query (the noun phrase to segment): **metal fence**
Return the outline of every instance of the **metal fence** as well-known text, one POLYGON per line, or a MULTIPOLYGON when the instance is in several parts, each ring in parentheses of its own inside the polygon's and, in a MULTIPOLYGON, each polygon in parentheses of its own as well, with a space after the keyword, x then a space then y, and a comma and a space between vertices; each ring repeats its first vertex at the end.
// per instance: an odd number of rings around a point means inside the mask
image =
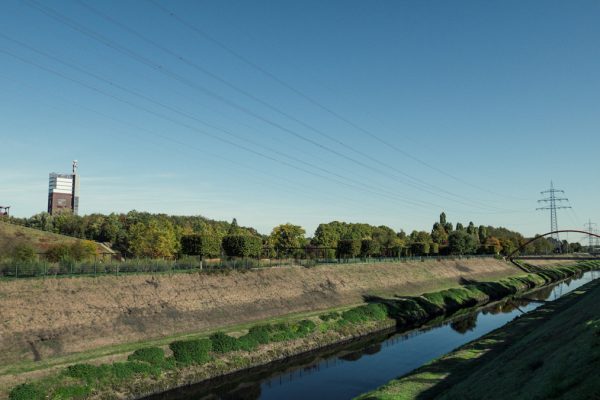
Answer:
POLYGON ((120 261, 98 258, 94 260, 79 262, 69 260, 53 263, 44 260, 29 262, 8 261, 0 262, 0 278, 56 277, 61 276, 97 276, 150 273, 204 272, 209 273, 216 273, 234 270, 244 270, 268 268, 297 267, 304 267, 308 268, 323 264, 334 265, 392 263, 402 263, 423 261, 473 259, 493 258, 495 256, 485 255, 469 255, 467 256, 432 256, 410 257, 383 257, 340 259, 331 258, 311 259, 295 259, 291 258, 279 259, 234 258, 222 259, 202 259, 198 257, 187 257, 174 260, 150 259, 131 259, 120 261))

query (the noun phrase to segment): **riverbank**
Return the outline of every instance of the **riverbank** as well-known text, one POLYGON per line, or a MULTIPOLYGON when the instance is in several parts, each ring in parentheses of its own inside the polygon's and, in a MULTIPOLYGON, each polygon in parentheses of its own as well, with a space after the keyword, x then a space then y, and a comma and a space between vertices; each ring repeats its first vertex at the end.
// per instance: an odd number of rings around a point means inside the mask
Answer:
POLYGON ((322 265, 310 268, 300 267, 284 267, 242 272, 226 271, 219 273, 196 272, 190 273, 57 278, 0 281, 0 307, 2 314, 0 325, 0 367, 29 362, 36 365, 56 358, 110 347, 161 339, 192 333, 204 332, 286 316, 362 304, 366 295, 386 296, 396 294, 408 296, 459 286, 461 279, 492 280, 522 274, 518 268, 500 259, 458 259, 438 261, 434 260, 390 263, 322 265))
POLYGON ((549 399, 556 398, 575 399, 592 398, 600 392, 600 382, 594 378, 600 365, 600 280, 596 280, 553 302, 545 304, 539 308, 522 316, 502 327, 398 379, 392 381, 380 388, 357 398, 361 400, 457 399, 549 399))
MULTIPOLYGON (((520 290, 542 285, 558 279, 565 278, 579 271, 594 269, 593 265, 582 264, 576 267, 564 267, 545 270, 537 274, 532 274, 491 282, 470 283, 459 290, 455 289, 412 298, 396 299, 403 303, 414 301, 428 309, 429 313, 421 316, 421 320, 416 321, 414 310, 405 310, 401 315, 398 308, 386 307, 386 315, 375 320, 352 317, 352 312, 337 313, 327 318, 327 314, 309 320, 316 326, 306 337, 278 343, 270 343, 266 346, 260 346, 249 352, 232 351, 222 354, 212 353, 213 360, 207 363, 207 359, 196 365, 169 364, 166 369, 153 372, 149 370, 131 374, 129 378, 116 381, 114 376, 104 376, 91 382, 85 381, 87 387, 91 386, 95 390, 86 394, 86 398, 134 398, 153 392, 158 392, 228 373, 278 360, 374 332, 395 324, 387 315, 391 315, 404 324, 412 318, 414 323, 423 323, 439 315, 440 303, 437 299, 445 299, 446 306, 445 311, 452 311, 462 307, 467 307, 494 299, 493 293, 504 293, 498 290, 487 294, 487 300, 481 296, 492 288, 501 287, 505 291, 512 293, 520 290), (457 303, 456 295, 464 289, 470 295, 470 299, 461 294, 462 303, 457 303)), ((70 385, 82 387, 81 377, 66 375, 63 371, 53 378, 45 380, 41 386, 53 393, 59 389, 63 390, 70 385)), ((238 332, 229 332, 231 336, 241 339, 253 331, 251 327, 248 331, 238 332)), ((98 367, 103 370, 109 367, 98 367)))

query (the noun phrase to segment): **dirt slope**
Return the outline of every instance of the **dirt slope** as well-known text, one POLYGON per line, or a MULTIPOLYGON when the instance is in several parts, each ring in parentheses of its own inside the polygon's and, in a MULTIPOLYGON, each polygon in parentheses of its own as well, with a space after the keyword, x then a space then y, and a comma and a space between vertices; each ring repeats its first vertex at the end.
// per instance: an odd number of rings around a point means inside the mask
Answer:
POLYGON ((95 347, 135 341, 247 322, 292 313, 310 311, 360 303, 366 294, 394 294, 411 295, 457 285, 461 277, 472 279, 492 279, 521 273, 518 269, 507 263, 493 259, 477 260, 467 260, 422 262, 390 264, 364 264, 321 266, 309 269, 299 267, 277 268, 225 275, 219 274, 206 274, 144 275, 13 280, 0 282, 0 364, 26 360, 40 359, 91 349, 95 347))

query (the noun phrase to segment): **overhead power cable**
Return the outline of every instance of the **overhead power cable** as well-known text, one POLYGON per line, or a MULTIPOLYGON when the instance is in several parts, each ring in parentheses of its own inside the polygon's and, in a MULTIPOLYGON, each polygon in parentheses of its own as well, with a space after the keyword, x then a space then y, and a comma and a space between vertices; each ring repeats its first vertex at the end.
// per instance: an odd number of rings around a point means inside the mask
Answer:
POLYGON ((357 130, 365 134, 389 148, 418 163, 426 167, 458 182, 484 192, 498 196, 513 199, 526 200, 490 190, 482 187, 459 177, 433 165, 403 150, 394 144, 382 138, 378 135, 352 121, 293 86, 258 64, 250 60, 197 26, 186 21, 170 9, 162 5, 155 0, 146 0, 162 11, 180 23, 204 38, 218 46, 231 55, 265 75, 310 103, 357 130))
POLYGON ((428 209, 427 205, 441 210, 440 205, 424 201, 415 201, 401 197, 394 193, 374 186, 367 183, 347 178, 343 178, 351 183, 325 176, 276 158, 223 138, 219 136, 174 119, 166 115, 158 113, 145 107, 136 104, 130 101, 104 91, 79 80, 69 77, 62 73, 24 58, 8 51, 0 49, 0 53, 5 54, 22 62, 36 67, 66 80, 83 86, 90 90, 128 105, 129 106, 143 111, 155 117, 166 120, 177 125, 241 149, 266 159, 323 179, 348 187, 370 192, 370 193, 396 201, 400 201, 414 206, 428 209))
MULTIPOLYGON (((127 25, 104 13, 82 0, 78 0, 79 4, 97 16, 115 25, 125 31, 191 67, 209 76, 222 84, 247 97, 275 112, 297 123, 307 129, 354 153, 388 169, 394 171, 410 181, 403 180, 385 170, 376 169, 367 164, 361 163, 359 165, 366 167, 409 186, 433 195, 439 196, 436 190, 451 196, 464 200, 468 203, 483 208, 495 208, 483 203, 475 201, 468 197, 450 192, 444 189, 428 183, 418 178, 412 176, 394 166, 355 148, 335 137, 305 122, 274 105, 241 88, 215 73, 201 66, 169 48, 155 42, 127 25)), ((457 201, 451 198, 441 197, 447 200, 457 201)), ((352 159, 355 163, 357 159, 352 159)))
MULTIPOLYGON (((162 66, 143 56, 87 28, 50 8, 40 4, 33 0, 28 0, 27 3, 54 19, 91 38, 139 62, 184 84, 200 91, 204 94, 214 98, 234 108, 292 135, 297 138, 312 144, 324 150, 364 167, 381 173, 382 172, 363 162, 349 157, 344 154, 310 138, 304 136, 278 123, 261 116, 243 106, 233 102, 216 93, 189 80, 175 73, 168 70, 162 66)), ((454 199, 448 199, 469 206, 474 206, 454 199)))

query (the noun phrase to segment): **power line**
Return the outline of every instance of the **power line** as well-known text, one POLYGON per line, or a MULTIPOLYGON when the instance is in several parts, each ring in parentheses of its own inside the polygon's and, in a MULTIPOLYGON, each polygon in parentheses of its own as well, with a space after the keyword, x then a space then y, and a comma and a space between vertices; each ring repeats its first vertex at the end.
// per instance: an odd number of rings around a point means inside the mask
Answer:
MULTIPOLYGON (((33 0, 29 0, 28 4, 54 19, 91 38, 147 66, 174 79, 224 103, 236 109, 252 116, 266 123, 333 154, 355 163, 361 166, 380 173, 387 174, 375 168, 370 165, 355 159, 344 154, 310 138, 308 138, 292 130, 259 115, 245 107, 241 106, 206 88, 198 85, 182 76, 168 70, 161 65, 97 33, 88 29, 50 8, 42 5, 33 0)), ((473 206, 473 203, 467 203, 441 196, 440 197, 468 206, 473 206)), ((426 189, 417 187, 419 189, 434 194, 426 189)))
MULTIPOLYGON (((204 94, 214 98, 230 106, 315 146, 354 163, 362 167, 381 174, 386 177, 435 196, 470 207, 475 206, 482 209, 506 211, 511 210, 502 209, 477 202, 463 196, 452 193, 411 176, 396 168, 356 149, 308 124, 246 91, 239 88, 226 80, 167 48, 156 43, 130 28, 81 1, 78 2, 87 9, 150 44, 192 67, 208 75, 244 95, 275 111, 330 140, 372 161, 395 171, 414 182, 410 182, 400 179, 396 176, 357 159, 346 155, 321 143, 263 117, 245 107, 239 105, 204 87, 198 85, 179 75, 168 70, 162 66, 107 38, 80 25, 52 9, 41 5, 32 0, 28 2, 49 16, 119 52, 131 57, 140 62, 187 85, 199 90, 204 94), (466 201, 447 197, 436 193, 427 187, 443 192, 453 197, 466 199, 466 201)), ((303 162, 296 157, 296 161, 303 162)), ((207 126, 205 121, 200 122, 207 126)), ((214 129, 222 129, 210 126, 214 129)))
POLYGON ((223 138, 219 136, 197 128, 186 123, 178 121, 168 116, 156 112, 104 91, 79 80, 67 76, 62 73, 23 58, 5 50, 0 49, 0 52, 10 56, 24 63, 35 66, 50 73, 58 76, 64 79, 81 85, 91 90, 143 111, 157 117, 181 126, 185 128, 210 137, 275 162, 320 178, 335 182, 342 185, 356 189, 358 189, 393 200, 403 202, 417 207, 426 208, 425 204, 440 209, 444 207, 433 203, 424 201, 412 200, 400 197, 394 193, 374 186, 367 183, 348 178, 344 178, 352 183, 349 183, 325 176, 276 158, 223 138))
POLYGON ((454 175, 423 160, 407 152, 390 142, 382 138, 376 134, 345 117, 306 94, 256 63, 250 60, 203 30, 183 19, 170 9, 160 4, 155 0, 146 0, 156 7, 180 23, 241 61, 262 73, 302 98, 343 122, 397 152, 415 161, 424 166, 456 181, 481 191, 495 195, 513 199, 518 199, 513 196, 495 192, 481 187, 454 175))

